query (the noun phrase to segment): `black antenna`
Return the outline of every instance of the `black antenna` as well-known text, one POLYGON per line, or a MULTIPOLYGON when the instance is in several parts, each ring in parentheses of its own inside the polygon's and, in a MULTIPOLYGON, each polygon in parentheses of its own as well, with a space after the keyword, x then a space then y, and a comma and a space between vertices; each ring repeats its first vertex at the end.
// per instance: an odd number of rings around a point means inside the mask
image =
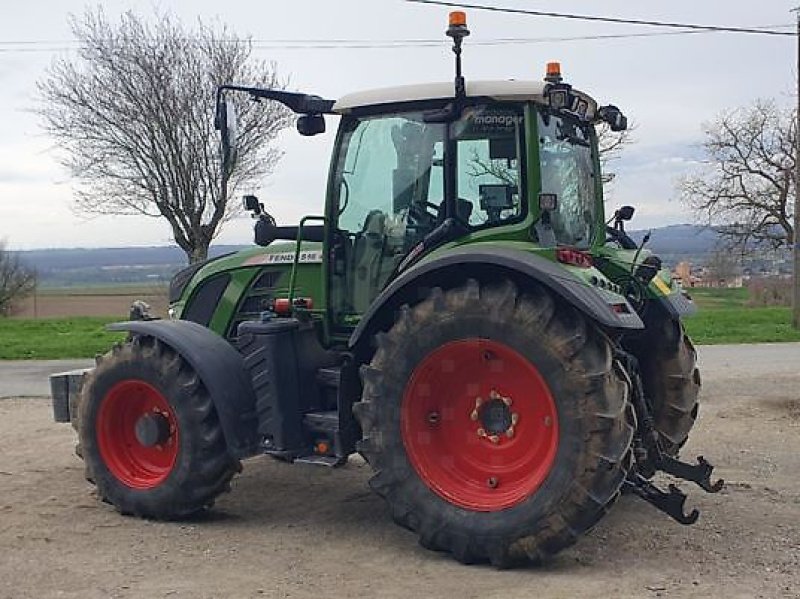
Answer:
POLYGON ((471 34, 466 25, 466 14, 462 11, 454 11, 449 14, 449 26, 445 34, 453 39, 453 51, 456 57, 455 95, 457 100, 461 100, 466 97, 465 81, 462 74, 461 61, 461 47, 463 38, 471 34))

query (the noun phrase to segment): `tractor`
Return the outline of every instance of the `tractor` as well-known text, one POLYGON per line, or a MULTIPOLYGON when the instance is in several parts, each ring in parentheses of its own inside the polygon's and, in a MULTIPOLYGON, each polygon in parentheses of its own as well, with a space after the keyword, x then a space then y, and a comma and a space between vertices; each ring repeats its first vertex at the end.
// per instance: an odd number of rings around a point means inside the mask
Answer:
POLYGON ((229 173, 236 160, 236 106, 245 101, 280 102, 297 114, 297 132, 308 137, 323 132, 329 119, 339 117, 323 215, 304 217, 297 226, 278 226, 254 195, 243 198, 255 221, 255 247, 187 267, 171 281, 169 319, 140 318, 108 327, 129 334, 85 374, 51 378, 56 419, 72 421, 79 433, 78 451, 98 495, 121 513, 155 519, 181 519, 210 508, 240 470, 242 459, 265 454, 283 462, 336 468, 358 452, 375 471, 369 486, 384 499, 395 522, 415 533, 423 547, 448 553, 463 563, 488 562, 498 567, 538 562, 569 546, 598 522, 623 492, 638 496, 684 525, 695 522, 698 511, 685 512, 686 495, 673 484, 662 490, 652 478, 661 471, 713 493, 721 488, 708 461, 684 462, 677 456, 697 418, 700 383, 695 350, 680 321, 695 305, 658 258, 625 232, 634 208, 623 207, 605 220, 596 125, 624 131, 628 120, 615 105, 602 105, 564 80, 559 63, 548 63, 544 80, 466 81, 461 68, 462 43, 469 33, 464 13, 455 11, 447 29, 455 56, 455 81, 365 91, 330 100, 314 95, 228 84, 217 89, 216 127, 220 130, 222 168, 229 173))

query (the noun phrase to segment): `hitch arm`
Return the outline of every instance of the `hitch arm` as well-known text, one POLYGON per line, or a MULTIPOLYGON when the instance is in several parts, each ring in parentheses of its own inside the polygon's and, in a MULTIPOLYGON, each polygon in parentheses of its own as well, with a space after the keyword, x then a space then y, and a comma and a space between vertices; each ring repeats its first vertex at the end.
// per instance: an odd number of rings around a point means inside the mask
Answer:
POLYGON ((641 475, 634 473, 623 483, 623 491, 635 494, 683 525, 690 525, 695 523, 699 516, 699 510, 693 509, 688 515, 684 510, 684 506, 687 496, 675 486, 670 483, 668 492, 663 491, 641 475))
POLYGON ((715 493, 720 491, 724 485, 724 479, 719 479, 712 483, 710 478, 714 468, 710 463, 705 460, 703 456, 698 456, 696 464, 689 464, 678 460, 669 456, 662 454, 659 461, 658 469, 682 479, 694 482, 704 490, 709 493, 715 493))

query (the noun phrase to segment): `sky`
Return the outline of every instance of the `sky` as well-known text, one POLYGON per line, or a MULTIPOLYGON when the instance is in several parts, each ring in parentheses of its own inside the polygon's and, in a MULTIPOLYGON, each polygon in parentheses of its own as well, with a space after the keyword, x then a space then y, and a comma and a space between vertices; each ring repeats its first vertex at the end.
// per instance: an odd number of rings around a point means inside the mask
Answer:
MULTIPOLYGON (((467 79, 541 79, 547 61, 560 60, 565 80, 604 103, 617 104, 636 124, 634 142, 612 166, 616 176, 607 199, 607 209, 626 204, 637 206, 634 229, 690 222, 694 217, 678 200, 674 183, 690 170, 701 168, 702 126, 724 110, 746 105, 758 98, 772 98, 784 106, 795 102, 797 39, 789 37, 717 33, 579 41, 556 41, 552 38, 653 32, 657 29, 466 10, 472 35, 464 42, 464 72, 467 79), (477 42, 502 38, 550 38, 547 42, 482 45, 477 42)), ((285 45, 282 40, 371 40, 442 39, 441 45, 394 48, 257 48, 255 56, 276 62, 279 73, 290 78, 290 89, 334 99, 352 91, 402 84, 452 80, 453 62, 445 32, 448 8, 407 3, 400 0, 354 0, 287 2, 280 0, 213 0, 106 0, 101 4, 110 18, 128 9, 144 17, 166 9, 187 23, 199 18, 229 25, 238 35, 285 45)), ((128 216, 85 217, 72 211, 73 189, 70 174, 57 163, 54 143, 42 131, 38 117, 30 111, 37 102, 35 84, 55 57, 71 56, 69 14, 81 15, 89 3, 73 0, 29 0, 3 12, 0 28, 0 236, 14 249, 166 245, 172 243, 170 229, 162 220, 128 216)), ((792 1, 751 2, 724 0, 651 0, 647 2, 566 0, 556 3, 539 0, 486 1, 490 5, 639 19, 744 27, 791 25, 795 20, 792 1)), ((326 134, 305 139, 290 128, 278 140, 285 154, 273 174, 254 190, 281 224, 295 224, 303 215, 323 212, 326 178, 335 124, 332 120, 326 134)), ((228 223, 216 242, 246 244, 252 240, 252 221, 244 215, 228 223)))

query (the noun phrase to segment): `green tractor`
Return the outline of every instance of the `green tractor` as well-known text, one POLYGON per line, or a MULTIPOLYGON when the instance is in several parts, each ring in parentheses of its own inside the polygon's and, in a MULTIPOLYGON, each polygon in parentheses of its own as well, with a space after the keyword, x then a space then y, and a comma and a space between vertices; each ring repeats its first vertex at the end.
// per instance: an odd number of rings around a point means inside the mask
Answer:
POLYGON ((101 358, 79 386, 53 393, 56 411, 76 423, 87 474, 101 497, 125 514, 162 519, 180 518, 209 508, 241 469, 241 460, 264 453, 286 462, 338 467, 359 452, 375 471, 370 487, 385 499, 396 522, 417 534, 423 547, 448 552, 464 563, 488 561, 500 567, 537 561, 570 545, 599 521, 623 491, 638 495, 683 524, 695 522, 698 511, 684 512, 685 495, 673 485, 663 491, 650 480, 658 470, 695 483, 710 493, 720 489, 706 460, 684 463, 676 457, 697 417, 700 382, 694 349, 680 321, 694 306, 658 258, 629 238, 624 228, 634 209, 622 208, 605 221, 595 125, 602 123, 619 132, 627 120, 616 106, 602 105, 563 81, 558 63, 549 63, 544 81, 468 81, 461 75, 461 42, 469 33, 462 13, 455 12, 448 28, 456 58, 455 83, 425 84, 355 93, 334 101, 311 95, 229 85, 218 89, 217 118, 226 170, 236 161, 235 98, 281 102, 298 114, 297 127, 302 136, 321 133, 328 117, 340 117, 323 215, 305 217, 298 226, 278 226, 254 196, 245 197, 245 206, 254 212, 256 247, 194 265, 175 275, 170 288, 170 319, 138 320, 110 326, 129 333, 129 339, 101 358))

